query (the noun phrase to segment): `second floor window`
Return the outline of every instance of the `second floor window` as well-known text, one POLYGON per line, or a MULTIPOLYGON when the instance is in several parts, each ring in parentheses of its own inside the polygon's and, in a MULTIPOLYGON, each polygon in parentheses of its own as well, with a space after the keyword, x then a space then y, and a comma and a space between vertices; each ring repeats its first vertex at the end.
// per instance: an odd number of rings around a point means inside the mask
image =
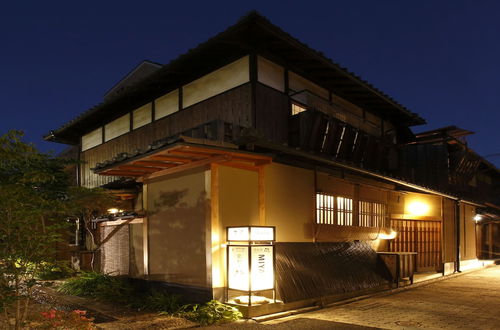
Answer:
POLYGON ((316 222, 319 224, 329 224, 349 226, 353 226, 353 199, 339 196, 335 196, 321 193, 316 193, 316 222))

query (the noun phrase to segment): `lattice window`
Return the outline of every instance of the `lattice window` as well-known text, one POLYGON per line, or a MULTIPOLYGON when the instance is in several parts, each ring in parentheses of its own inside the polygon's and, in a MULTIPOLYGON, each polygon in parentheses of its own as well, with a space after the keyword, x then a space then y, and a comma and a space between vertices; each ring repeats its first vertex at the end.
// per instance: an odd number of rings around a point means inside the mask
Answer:
POLYGON ((316 195, 316 205, 317 219, 317 223, 324 224, 335 224, 335 198, 336 197, 318 193, 316 195))
POLYGON ((363 201, 359 201, 359 226, 367 227, 371 227, 371 203, 369 202, 363 201))
POLYGON ((381 203, 372 202, 364 201, 359 201, 359 226, 368 227, 385 227, 386 209, 386 205, 381 203))
POLYGON ((317 223, 322 224, 332 224, 350 226, 353 224, 353 200, 349 198, 342 197, 329 195, 321 193, 316 193, 316 218, 317 223))

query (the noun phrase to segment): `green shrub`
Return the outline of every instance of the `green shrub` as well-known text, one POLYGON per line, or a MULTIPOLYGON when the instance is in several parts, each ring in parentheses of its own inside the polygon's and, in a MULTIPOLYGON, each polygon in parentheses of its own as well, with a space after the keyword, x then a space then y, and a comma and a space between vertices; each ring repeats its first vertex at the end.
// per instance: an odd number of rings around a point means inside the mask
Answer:
POLYGON ((181 306, 179 296, 166 293, 155 292, 151 292, 135 302, 133 306, 138 308, 153 311, 157 311, 166 313, 171 314, 177 312, 181 306))
POLYGON ((56 280, 70 277, 70 276, 74 275, 74 271, 65 263, 53 263, 43 262, 35 272, 35 277, 40 280, 56 280))
POLYGON ((159 312, 166 315, 174 315, 186 318, 204 325, 208 325, 235 321, 241 318, 242 314, 234 307, 213 300, 204 304, 192 304, 180 306, 180 300, 179 296, 174 295, 162 292, 157 292, 141 289, 133 285, 133 283, 124 278, 116 277, 110 275, 92 272, 83 272, 79 277, 68 279, 60 286, 58 290, 63 293, 74 295, 94 298, 103 301, 118 303, 139 309, 159 312))
POLYGON ((89 297, 104 301, 110 301, 114 302, 118 301, 128 303, 134 296, 134 290, 127 280, 122 278, 111 276, 111 275, 94 272, 82 272, 80 276, 66 280, 59 288, 58 290, 63 293, 79 296, 89 297))
POLYGON ((236 308, 219 302, 215 300, 213 300, 202 305, 197 304, 191 305, 187 305, 183 306, 178 314, 180 316, 199 323, 204 326, 219 323, 223 323, 232 322, 242 318, 242 314, 236 308))

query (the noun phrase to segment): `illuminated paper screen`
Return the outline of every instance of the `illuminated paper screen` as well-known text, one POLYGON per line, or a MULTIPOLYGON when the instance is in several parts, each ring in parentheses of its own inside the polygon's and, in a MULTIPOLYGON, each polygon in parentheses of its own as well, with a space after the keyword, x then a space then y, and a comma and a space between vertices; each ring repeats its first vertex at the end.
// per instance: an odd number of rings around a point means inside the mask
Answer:
POLYGON ((272 227, 251 227, 250 230, 250 237, 252 241, 273 241, 274 239, 274 228, 272 227))
POLYGON ((251 260, 252 264, 251 283, 251 290, 253 291, 273 289, 274 287, 274 277, 273 254, 273 246, 252 246, 251 260))
POLYGON ((227 240, 231 241, 249 241, 249 227, 231 227, 233 228, 228 228, 227 240))
POLYGON ((254 227, 248 226, 250 227, 232 227, 228 228, 227 237, 227 241, 274 241, 275 237, 274 236, 274 227, 254 227))
POLYGON ((228 289, 242 290, 249 291, 249 273, 248 246, 228 246, 229 251, 228 256, 228 289))

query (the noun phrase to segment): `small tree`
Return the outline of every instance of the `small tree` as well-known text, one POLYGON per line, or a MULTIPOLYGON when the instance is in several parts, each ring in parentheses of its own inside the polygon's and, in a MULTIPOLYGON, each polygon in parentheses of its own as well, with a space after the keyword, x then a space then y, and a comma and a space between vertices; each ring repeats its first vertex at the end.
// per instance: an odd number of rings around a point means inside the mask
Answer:
MULTIPOLYGON (((95 233, 92 229, 92 219, 100 215, 106 214, 107 210, 118 205, 115 198, 105 190, 101 188, 90 188, 72 186, 69 190, 67 203, 68 207, 67 213, 82 220, 83 222, 87 238, 85 244, 87 250, 96 252, 102 246, 103 242, 95 237, 95 233)), ((92 261, 92 268, 94 267, 94 263, 92 261)))
POLYGON ((65 221, 58 221, 66 213, 69 182, 67 174, 63 169, 69 162, 38 151, 33 145, 24 143, 21 139, 23 135, 21 131, 11 131, 0 137, 0 309, 8 325, 10 319, 15 318, 14 328, 20 329, 27 317, 29 302, 35 280, 35 275, 42 263, 54 260, 56 244, 65 225, 65 221))

